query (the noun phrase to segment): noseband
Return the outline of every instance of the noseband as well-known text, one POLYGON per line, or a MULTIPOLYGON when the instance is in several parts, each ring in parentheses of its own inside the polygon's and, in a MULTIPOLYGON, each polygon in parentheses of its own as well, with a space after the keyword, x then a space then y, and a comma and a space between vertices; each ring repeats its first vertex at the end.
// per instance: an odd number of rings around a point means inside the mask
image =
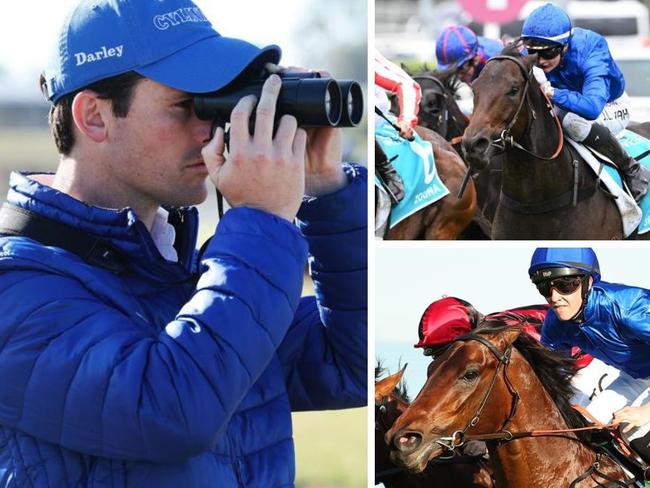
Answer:
MULTIPOLYGON (((552 155, 549 157, 540 156, 525 148, 515 140, 511 133, 512 128, 516 123, 526 101, 532 119, 536 119, 536 113, 529 99, 529 88, 531 83, 532 67, 530 71, 523 63, 520 58, 507 55, 498 55, 489 59, 486 64, 496 60, 505 60, 513 62, 518 66, 525 80, 524 89, 515 113, 501 133, 498 139, 492 140, 492 144, 505 152, 508 146, 518 149, 538 159, 547 161, 555 159, 560 153, 563 147, 563 133, 561 124, 556 114, 554 114, 552 104, 545 95, 548 110, 552 114, 558 130, 559 140, 558 146, 552 155)), ((529 132, 532 121, 529 119, 524 135, 529 132)))
POLYGON ((490 383, 475 413, 464 429, 456 431, 449 437, 440 437, 435 442, 452 452, 466 443, 466 431, 478 424, 481 415, 493 390, 502 367, 504 371, 504 380, 509 391, 512 397, 512 402, 510 412, 500 429, 496 434, 491 434, 502 440, 507 441, 512 439, 512 435, 506 428, 514 416, 520 399, 520 395, 509 380, 507 367, 510 363, 513 345, 508 346, 502 354, 493 344, 483 337, 479 335, 470 334, 456 339, 453 342, 474 340, 487 347, 489 351, 493 354, 498 361, 498 363, 490 383))
MULTIPOLYGON (((491 342, 480 335, 470 334, 456 339, 452 342, 474 340, 484 345, 497 359, 498 363, 489 386, 482 399, 476 412, 464 429, 456 431, 449 437, 440 437, 435 442, 454 454, 456 449, 463 446, 467 441, 474 440, 506 442, 516 439, 527 437, 549 436, 566 433, 590 430, 601 430, 611 428, 611 424, 605 426, 589 427, 556 431, 537 431, 513 433, 505 429, 513 418, 520 400, 520 396, 510 381, 507 368, 510 363, 513 345, 509 345, 502 354, 491 342), (511 411, 498 432, 487 434, 466 436, 467 431, 478 424, 482 412, 493 390, 502 366, 504 371, 504 380, 512 398, 511 411)), ((608 487, 616 487, 627 488, 634 483, 635 478, 625 481, 619 481, 600 471, 600 454, 597 454, 595 462, 580 475, 570 484, 570 488, 575 488, 577 484, 590 476, 601 478, 609 482, 608 487)))

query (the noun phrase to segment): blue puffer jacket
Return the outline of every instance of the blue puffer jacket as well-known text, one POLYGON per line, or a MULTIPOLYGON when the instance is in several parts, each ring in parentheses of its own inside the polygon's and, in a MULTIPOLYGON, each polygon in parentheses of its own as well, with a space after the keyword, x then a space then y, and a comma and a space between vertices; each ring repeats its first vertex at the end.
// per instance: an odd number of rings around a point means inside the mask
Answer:
POLYGON ((625 87, 625 81, 622 73, 612 57, 604 37, 592 31, 580 28, 574 28, 574 32, 569 45, 569 49, 562 59, 561 64, 546 76, 555 90, 552 100, 558 106, 566 111, 574 113, 588 120, 595 120, 603 111, 605 104, 617 99, 623 94, 625 87))
POLYGON ((591 288, 584 314, 585 321, 580 324, 568 321, 560 321, 552 309, 548 312, 542 330, 542 342, 553 349, 568 349, 572 346, 577 346, 583 351, 590 354, 606 363, 624 371, 635 378, 650 378, 650 290, 599 281, 591 288))
POLYGON ((114 211, 91 207, 17 173, 11 176, 9 202, 104 237, 133 259, 122 276, 88 265, 75 255, 22 238, 0 238, 0 443, 0 487, 292 487, 295 473, 290 411, 341 408, 366 405, 366 171, 360 168, 347 167, 350 184, 338 192, 303 203, 299 214, 301 231, 289 223, 264 212, 243 208, 227 211, 201 261, 198 285, 191 273, 197 223, 195 210, 180 212, 183 224, 176 228, 187 244, 179 251, 179 264, 163 260, 145 227, 130 210, 114 211), (299 298, 308 249, 317 298, 299 298))

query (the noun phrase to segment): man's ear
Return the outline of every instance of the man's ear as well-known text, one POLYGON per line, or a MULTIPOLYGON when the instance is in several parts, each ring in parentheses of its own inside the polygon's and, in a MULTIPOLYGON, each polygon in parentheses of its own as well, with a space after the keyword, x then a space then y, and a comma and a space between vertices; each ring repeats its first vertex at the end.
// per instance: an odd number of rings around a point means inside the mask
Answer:
POLYGON ((106 118, 111 112, 110 101, 99 99, 97 94, 89 90, 83 90, 74 97, 72 105, 72 115, 75 125, 80 132, 88 138, 97 143, 103 142, 106 138, 108 133, 107 131, 106 118))

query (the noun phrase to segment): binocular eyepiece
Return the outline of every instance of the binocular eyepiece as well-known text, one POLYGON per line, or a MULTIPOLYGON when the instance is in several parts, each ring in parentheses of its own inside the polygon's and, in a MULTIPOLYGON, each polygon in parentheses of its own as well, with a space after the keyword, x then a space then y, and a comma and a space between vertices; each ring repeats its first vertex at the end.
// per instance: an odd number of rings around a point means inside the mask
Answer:
MULTIPOLYGON (((318 73, 288 73, 279 75, 283 80, 276 107, 276 118, 287 114, 296 117, 299 127, 353 127, 359 124, 363 115, 363 96, 360 84, 351 80, 340 81, 330 78, 321 78, 318 73)), ((194 109, 198 118, 223 123, 229 121, 232 110, 241 98, 248 95, 256 95, 259 99, 266 77, 242 80, 217 91, 194 96, 194 109)))

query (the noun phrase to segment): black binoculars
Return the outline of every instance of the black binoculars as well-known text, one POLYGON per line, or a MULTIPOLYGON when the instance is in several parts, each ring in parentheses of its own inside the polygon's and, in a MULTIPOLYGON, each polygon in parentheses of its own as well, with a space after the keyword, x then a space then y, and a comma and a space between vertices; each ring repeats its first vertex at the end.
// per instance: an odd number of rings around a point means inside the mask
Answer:
MULTIPOLYGON (((277 100, 276 113, 277 118, 287 114, 295 117, 299 127, 353 127, 359 124, 363 115, 363 96, 360 83, 350 80, 338 81, 331 78, 323 78, 317 73, 302 73, 279 73, 282 80, 282 86, 277 100)), ((218 91, 194 96, 194 109, 198 119, 215 121, 219 126, 229 121, 231 112, 240 99, 248 95, 256 95, 259 99, 266 77, 237 81, 218 91)))

